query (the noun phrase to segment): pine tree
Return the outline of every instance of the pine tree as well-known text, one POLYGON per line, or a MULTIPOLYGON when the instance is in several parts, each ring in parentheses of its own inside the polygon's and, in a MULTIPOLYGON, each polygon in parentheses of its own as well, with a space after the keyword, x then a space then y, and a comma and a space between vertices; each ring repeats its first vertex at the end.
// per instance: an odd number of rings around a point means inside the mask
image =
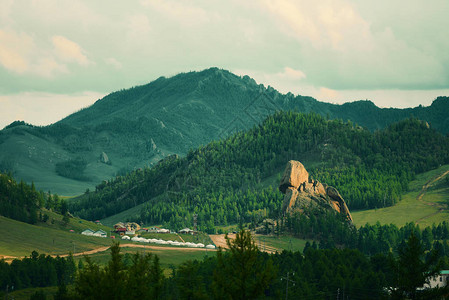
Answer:
POLYGON ((441 265, 438 258, 436 251, 432 251, 428 262, 424 261, 424 248, 414 231, 412 231, 406 243, 402 244, 399 250, 399 256, 396 262, 395 271, 395 275, 398 283, 392 293, 393 298, 400 299, 406 298, 415 299, 420 299, 424 297, 426 293, 431 293, 430 289, 427 291, 420 291, 429 281, 431 277, 433 277, 438 274, 441 269, 441 265))
POLYGON ((229 249, 229 253, 223 253, 221 247, 217 253, 217 267, 214 273, 213 285, 216 297, 219 299, 256 299, 263 294, 275 276, 275 271, 271 259, 264 259, 254 241, 252 240, 250 232, 242 229, 236 234, 236 238, 232 241, 226 234, 226 239, 229 249))

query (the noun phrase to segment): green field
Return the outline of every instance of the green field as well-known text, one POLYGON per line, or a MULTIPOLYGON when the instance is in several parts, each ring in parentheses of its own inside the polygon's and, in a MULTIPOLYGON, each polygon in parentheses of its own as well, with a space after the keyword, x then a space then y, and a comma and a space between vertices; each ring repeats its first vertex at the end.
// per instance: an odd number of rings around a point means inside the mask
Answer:
POLYGON ((2 229, 2 237, 0 240, 0 256, 29 256, 33 250, 42 253, 53 255, 57 255, 66 254, 73 251, 80 252, 94 249, 103 246, 108 246, 112 243, 110 239, 96 237, 92 237, 81 235, 81 231, 87 228, 94 230, 102 229, 108 232, 108 227, 101 226, 87 221, 73 218, 65 228, 61 223, 61 216, 50 212, 47 212, 50 217, 48 224, 38 223, 38 225, 32 225, 10 219, 0 216, 0 225, 2 229), (56 221, 51 225, 52 218, 56 221), (75 232, 70 232, 71 228, 75 232))
MULTIPOLYGON (((182 263, 188 260, 196 260, 194 259, 202 260, 205 256, 215 255, 216 251, 212 250, 208 250, 204 249, 204 251, 192 250, 185 248, 174 247, 169 250, 165 249, 125 247, 121 247, 121 253, 124 254, 128 253, 132 254, 136 253, 151 253, 157 255, 160 259, 160 264, 163 269, 170 269, 170 266, 177 266, 182 263)), ((110 251, 104 251, 106 252, 96 253, 88 256, 95 262, 101 265, 106 265, 110 258, 110 251)), ((83 257, 76 257, 75 259, 76 261, 83 260, 83 257)))
MULTIPOLYGON (((36 292, 41 291, 46 295, 46 299, 53 299, 53 297, 57 292, 58 288, 59 287, 56 286, 52 287, 48 287, 32 288, 24 289, 16 291, 9 293, 8 297, 10 297, 7 299, 22 300, 26 300, 30 299, 30 297, 36 293, 36 292)), ((0 298, 1 299, 6 296, 4 296, 0 298)), ((69 289, 72 287, 68 287, 69 289)), ((2 295, 1 293, 0 296, 2 295)))
POLYGON ((283 250, 296 251, 300 251, 302 252, 306 244, 307 240, 300 239, 290 236, 286 235, 276 236, 256 235, 254 239, 256 243, 260 250, 271 250, 271 248, 278 249, 280 253, 283 250))
MULTIPOLYGON (((111 227, 115 224, 119 222, 124 222, 128 220, 131 220, 137 216, 139 216, 141 211, 143 207, 148 203, 146 202, 126 210, 119 213, 103 219, 101 220, 102 224, 104 224, 111 227)), ((157 196, 156 198, 153 199, 157 199, 157 196)))
POLYGON ((446 181, 448 174, 437 180, 435 180, 449 170, 449 165, 445 165, 434 170, 421 174, 417 175, 415 180, 410 183, 409 188, 409 192, 403 195, 401 201, 394 206, 385 208, 359 211, 355 211, 351 212, 355 225, 359 227, 367 223, 374 224, 378 221, 382 224, 388 224, 392 223, 401 226, 409 222, 414 222, 420 225, 421 229, 434 223, 438 223, 449 220, 449 212, 447 208, 447 203, 449 199, 449 186, 446 181), (423 186, 429 183, 429 187, 423 191, 423 186), (423 192, 422 198, 418 199, 419 195, 423 192))

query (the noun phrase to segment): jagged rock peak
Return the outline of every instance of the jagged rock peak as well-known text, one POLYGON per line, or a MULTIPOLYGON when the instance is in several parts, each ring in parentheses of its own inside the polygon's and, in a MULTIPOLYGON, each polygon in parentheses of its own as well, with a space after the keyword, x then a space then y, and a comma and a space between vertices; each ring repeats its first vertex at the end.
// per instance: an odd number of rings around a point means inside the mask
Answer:
POLYGON ((326 209, 333 210, 345 216, 348 221, 352 222, 352 217, 346 204, 343 198, 335 188, 319 182, 310 178, 308 173, 304 166, 298 161, 291 160, 287 164, 278 189, 285 194, 282 209, 284 213, 288 213, 294 211, 304 212, 308 208, 326 209))

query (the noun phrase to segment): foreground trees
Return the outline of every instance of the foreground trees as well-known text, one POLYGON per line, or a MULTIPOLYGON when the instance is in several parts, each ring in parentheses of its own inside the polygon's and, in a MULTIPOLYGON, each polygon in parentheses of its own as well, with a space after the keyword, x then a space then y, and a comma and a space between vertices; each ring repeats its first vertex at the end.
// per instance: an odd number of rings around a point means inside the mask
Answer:
POLYGON ((440 289, 431 289, 423 290, 424 286, 428 285, 431 278, 439 274, 442 267, 440 259, 439 261, 437 251, 433 250, 428 254, 428 260, 423 259, 425 254, 424 247, 413 231, 407 241, 399 248, 399 256, 394 267, 395 275, 397 279, 397 283, 392 291, 392 295, 394 299, 433 299, 441 297, 449 292, 448 287, 440 289))
POLYGON ((111 249, 111 258, 107 266, 103 269, 86 257, 87 265, 79 271, 78 277, 75 281, 75 294, 73 299, 159 299, 162 285, 163 277, 162 270, 159 264, 159 258, 151 254, 141 255, 137 253, 132 257, 132 266, 126 267, 123 262, 123 256, 120 252, 120 248, 118 243, 114 243, 111 249))
POLYGON ((226 241, 230 251, 224 254, 220 248, 217 254, 217 267, 214 272, 213 287, 217 299, 255 299, 264 294, 264 293, 276 275, 271 258, 266 259, 261 255, 257 247, 252 239, 249 231, 241 230, 232 241, 226 236, 226 241))

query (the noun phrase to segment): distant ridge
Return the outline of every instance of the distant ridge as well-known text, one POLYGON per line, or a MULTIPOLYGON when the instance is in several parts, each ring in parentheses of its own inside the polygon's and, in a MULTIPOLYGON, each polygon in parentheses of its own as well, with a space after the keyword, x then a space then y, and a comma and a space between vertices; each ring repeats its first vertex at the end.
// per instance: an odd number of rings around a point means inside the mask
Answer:
POLYGON ((311 97, 280 93, 271 87, 262 86, 248 76, 238 76, 228 71, 216 68, 212 68, 197 72, 182 73, 170 78, 161 77, 151 83, 111 93, 90 106, 67 117, 54 124, 43 127, 35 127, 19 122, 14 123, 0 131, 0 170, 12 171, 15 177, 29 182, 34 181, 37 188, 51 191, 64 195, 74 195, 82 193, 88 188, 92 189, 101 181, 140 167, 151 165, 171 154, 185 155, 188 150, 228 136, 237 131, 242 131, 262 122, 267 116, 281 110, 295 110, 299 112, 314 112, 333 119, 349 120, 371 130, 381 129, 392 123, 412 116, 426 121, 435 129, 445 134, 449 132, 449 97, 439 97, 429 106, 403 109, 379 108, 369 101, 359 101, 338 105, 320 102, 311 97), (101 157, 108 157, 107 163, 101 157))

